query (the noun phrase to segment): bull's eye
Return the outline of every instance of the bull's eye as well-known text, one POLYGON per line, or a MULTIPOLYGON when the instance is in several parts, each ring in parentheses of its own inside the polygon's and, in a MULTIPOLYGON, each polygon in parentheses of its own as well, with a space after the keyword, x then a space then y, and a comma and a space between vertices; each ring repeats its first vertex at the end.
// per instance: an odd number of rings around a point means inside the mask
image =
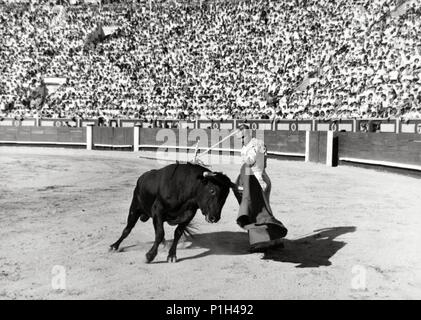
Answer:
POLYGON ((210 189, 210 193, 213 195, 217 194, 215 193, 217 192, 213 189, 210 189))

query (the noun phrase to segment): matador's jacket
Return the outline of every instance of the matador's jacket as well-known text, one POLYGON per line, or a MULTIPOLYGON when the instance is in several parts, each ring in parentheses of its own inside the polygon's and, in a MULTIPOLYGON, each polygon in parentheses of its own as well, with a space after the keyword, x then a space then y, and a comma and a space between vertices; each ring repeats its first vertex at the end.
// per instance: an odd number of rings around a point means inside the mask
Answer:
POLYGON ((239 213, 237 218, 237 222, 239 226, 248 231, 250 243, 250 251, 255 252, 264 251, 269 248, 282 244, 281 239, 286 236, 287 230, 283 224, 274 217, 269 201, 271 188, 271 182, 266 172, 266 159, 267 157, 266 148, 263 141, 253 138, 241 151, 242 162, 241 170, 236 182, 237 187, 234 191, 236 197, 240 205, 239 213))

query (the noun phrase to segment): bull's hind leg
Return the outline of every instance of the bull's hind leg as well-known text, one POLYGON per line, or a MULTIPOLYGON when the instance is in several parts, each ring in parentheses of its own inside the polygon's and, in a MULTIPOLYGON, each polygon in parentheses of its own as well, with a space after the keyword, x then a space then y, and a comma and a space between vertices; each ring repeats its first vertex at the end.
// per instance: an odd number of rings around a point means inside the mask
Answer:
POLYGON ((121 236, 115 243, 110 246, 110 250, 114 250, 116 251, 118 250, 121 243, 130 233, 133 228, 141 215, 140 211, 138 210, 132 210, 132 208, 131 208, 127 221, 127 225, 123 231, 121 236))

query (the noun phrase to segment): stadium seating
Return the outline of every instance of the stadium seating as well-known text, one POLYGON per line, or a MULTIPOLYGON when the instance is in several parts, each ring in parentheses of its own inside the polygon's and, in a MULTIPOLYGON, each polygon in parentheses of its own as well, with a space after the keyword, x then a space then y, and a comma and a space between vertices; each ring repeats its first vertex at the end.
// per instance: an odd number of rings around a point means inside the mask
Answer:
POLYGON ((318 119, 391 118, 414 119, 421 118, 421 25, 419 2, 380 0, 371 1, 349 0, 229 1, 157 0, 121 3, 109 1, 100 6, 90 4, 58 5, 42 0, 38 4, 0 3, 0 27, 4 46, 0 53, 0 117, 20 117, 95 119, 142 119, 148 121, 161 118, 190 120, 203 119, 318 119), (67 79, 56 91, 39 90, 45 86, 44 79, 67 79), (99 25, 102 29, 100 38, 95 36, 99 25))

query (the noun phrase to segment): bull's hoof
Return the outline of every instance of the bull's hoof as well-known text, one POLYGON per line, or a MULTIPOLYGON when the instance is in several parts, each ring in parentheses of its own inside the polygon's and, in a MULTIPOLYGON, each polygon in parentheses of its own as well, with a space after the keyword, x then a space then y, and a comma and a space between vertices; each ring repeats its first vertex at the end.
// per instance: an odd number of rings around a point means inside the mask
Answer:
POLYGON ((148 252, 147 254, 146 252, 146 262, 149 263, 153 261, 156 256, 156 253, 152 253, 148 252))
POLYGON ((167 258, 167 262, 172 263, 176 263, 177 261, 177 257, 174 255, 169 255, 167 258))
POLYGON ((119 248, 118 246, 112 245, 109 247, 109 252, 118 252, 119 248))

